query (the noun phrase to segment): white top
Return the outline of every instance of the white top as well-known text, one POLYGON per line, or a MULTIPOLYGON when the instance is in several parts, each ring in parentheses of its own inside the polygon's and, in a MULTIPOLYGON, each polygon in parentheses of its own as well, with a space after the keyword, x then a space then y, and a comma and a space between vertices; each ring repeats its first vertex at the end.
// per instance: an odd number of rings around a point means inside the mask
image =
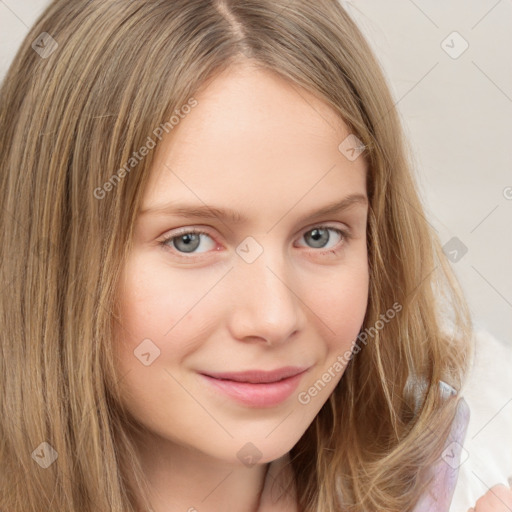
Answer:
POLYGON ((508 486, 508 478, 512 477, 512 346, 503 342, 496 339, 486 331, 480 330, 475 333, 475 356, 467 382, 460 394, 468 403, 470 411, 470 418, 460 460, 459 474, 452 501, 450 512, 464 512, 474 505, 477 499, 486 493, 491 486, 501 483, 508 486))

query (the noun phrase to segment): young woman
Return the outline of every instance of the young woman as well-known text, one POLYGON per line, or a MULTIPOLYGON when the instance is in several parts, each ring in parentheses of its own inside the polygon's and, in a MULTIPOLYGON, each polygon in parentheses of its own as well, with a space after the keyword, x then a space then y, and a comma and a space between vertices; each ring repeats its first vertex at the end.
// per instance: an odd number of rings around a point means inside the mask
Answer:
MULTIPOLYGON (((470 356, 471 325, 467 307, 423 212, 410 170, 400 124, 383 74, 357 27, 336 1, 204 0, 55 0, 37 21, 14 59, 0 91, 1 207, 0 251, 2 260, 1 337, 0 510, 9 512, 176 511, 448 511, 469 412, 456 391, 461 389, 470 356)), ((477 512, 507 510, 510 493, 500 486, 477 503, 477 512)))

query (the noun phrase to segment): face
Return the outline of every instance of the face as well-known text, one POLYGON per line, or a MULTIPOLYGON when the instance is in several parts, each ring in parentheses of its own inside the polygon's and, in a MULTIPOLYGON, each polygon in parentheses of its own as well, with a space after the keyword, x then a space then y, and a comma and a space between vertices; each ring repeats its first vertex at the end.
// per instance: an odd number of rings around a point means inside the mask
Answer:
POLYGON ((136 224, 132 251, 124 268, 118 293, 121 328, 116 348, 125 404, 134 418, 167 446, 185 447, 198 453, 238 464, 248 460, 262 463, 277 459, 289 451, 307 429, 342 377, 353 343, 363 323, 368 297, 366 165, 362 157, 350 159, 338 148, 350 132, 334 111, 314 96, 267 71, 244 65, 226 70, 194 97, 199 102, 159 144, 136 224), (339 208, 318 212, 336 204, 339 208))

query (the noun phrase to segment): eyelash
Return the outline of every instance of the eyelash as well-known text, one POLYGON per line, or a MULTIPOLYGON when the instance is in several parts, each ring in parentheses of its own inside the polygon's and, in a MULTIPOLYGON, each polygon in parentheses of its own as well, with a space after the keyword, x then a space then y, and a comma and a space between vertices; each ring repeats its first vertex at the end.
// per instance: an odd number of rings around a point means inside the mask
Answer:
MULTIPOLYGON (((182 230, 182 231, 166 237, 159 242, 161 246, 167 249, 171 249, 174 254, 180 259, 191 261, 202 257, 201 255, 207 253, 199 253, 199 255, 192 253, 188 256, 185 256, 186 253, 182 253, 172 248, 168 243, 184 235, 189 234, 205 235, 213 239, 207 231, 195 228, 188 228, 182 230)), ((316 229, 328 229, 334 231, 340 235, 341 239, 335 248, 326 249, 324 250, 311 248, 313 251, 322 255, 330 253, 336 255, 346 244, 351 238, 350 233, 346 230, 326 225, 317 225, 303 232, 302 236, 316 229)))

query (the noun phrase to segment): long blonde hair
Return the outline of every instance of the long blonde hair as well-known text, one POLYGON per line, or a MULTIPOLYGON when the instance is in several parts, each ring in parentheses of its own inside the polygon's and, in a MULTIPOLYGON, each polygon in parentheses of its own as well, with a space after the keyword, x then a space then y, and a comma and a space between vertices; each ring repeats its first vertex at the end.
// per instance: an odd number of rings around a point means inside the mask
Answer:
POLYGON ((436 383, 441 379, 460 390, 470 357, 471 324, 468 309, 425 214, 414 183, 411 161, 394 103, 379 65, 356 25, 336 0, 141 0, 130 2, 114 0, 54 0, 35 23, 16 55, 0 89, 1 218, 0 237, 2 284, 1 300, 0 509, 10 512, 81 512, 149 510, 149 501, 138 503, 136 497, 146 486, 130 437, 136 427, 118 400, 123 376, 116 373, 112 345, 117 320, 116 292, 119 275, 130 247, 133 226, 147 181, 154 151, 139 159, 133 154, 173 128, 172 119, 193 103, 195 94, 226 67, 248 58, 318 96, 334 109, 363 144, 368 165, 367 186, 370 203, 367 239, 370 275, 369 305, 362 329, 371 333, 371 338, 351 360, 338 386, 291 453, 300 511, 409 511, 425 487, 424 470, 439 457, 455 408, 455 400, 441 401, 436 383), (393 303, 402 308, 381 330, 374 327, 393 303), (452 322, 449 331, 442 326, 445 316, 452 322))

